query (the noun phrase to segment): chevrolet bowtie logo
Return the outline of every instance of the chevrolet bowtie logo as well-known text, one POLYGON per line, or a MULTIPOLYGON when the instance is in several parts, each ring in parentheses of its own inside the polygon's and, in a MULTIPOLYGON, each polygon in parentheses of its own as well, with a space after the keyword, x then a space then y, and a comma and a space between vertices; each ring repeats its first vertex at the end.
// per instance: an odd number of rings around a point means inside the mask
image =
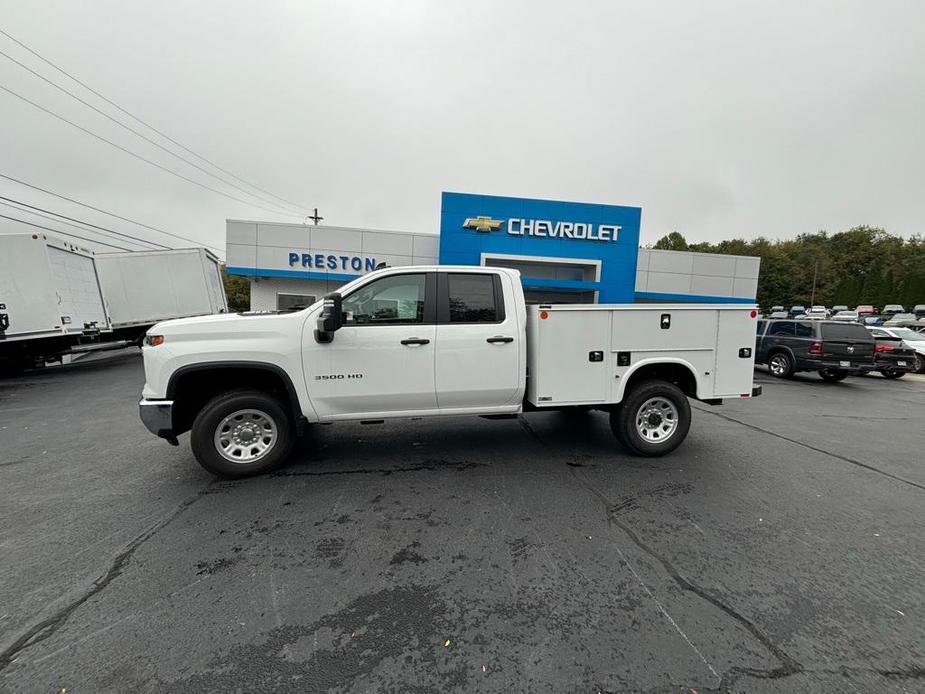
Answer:
POLYGON ((500 229, 502 222, 501 220, 495 220, 488 216, 478 216, 474 218, 466 218, 462 228, 473 229, 479 232, 489 232, 495 230, 500 229))

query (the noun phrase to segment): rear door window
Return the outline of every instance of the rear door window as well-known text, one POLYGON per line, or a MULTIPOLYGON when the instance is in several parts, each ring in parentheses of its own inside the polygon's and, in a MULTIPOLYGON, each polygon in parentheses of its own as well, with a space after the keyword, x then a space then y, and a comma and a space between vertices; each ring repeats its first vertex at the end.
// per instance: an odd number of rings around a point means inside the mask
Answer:
POLYGON ((858 324, 824 323, 822 326, 822 339, 832 341, 873 341, 873 338, 868 330, 864 327, 858 324))
POLYGON ((495 323, 503 321, 504 317, 503 303, 498 288, 497 276, 492 274, 483 274, 447 273, 446 279, 448 306, 448 323, 495 323))
POLYGON ((797 337, 808 338, 813 338, 813 326, 808 323, 795 323, 795 334, 797 337))

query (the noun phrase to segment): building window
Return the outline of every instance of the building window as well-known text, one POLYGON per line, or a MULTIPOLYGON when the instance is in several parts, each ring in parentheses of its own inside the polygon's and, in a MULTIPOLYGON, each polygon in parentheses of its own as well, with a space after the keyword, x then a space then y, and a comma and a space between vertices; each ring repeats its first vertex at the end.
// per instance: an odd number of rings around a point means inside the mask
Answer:
POLYGON ((345 325, 387 325, 423 323, 425 299, 425 273, 387 276, 363 286, 344 299, 342 305, 345 325))
POLYGON ((277 293, 276 305, 277 311, 288 312, 297 311, 306 308, 317 301, 314 295, 295 294, 283 293, 277 293))
POLYGON ((485 254, 483 258, 483 265, 494 267, 504 267, 518 270, 523 278, 554 280, 595 282, 599 280, 598 273, 599 262, 589 261, 558 259, 550 260, 530 259, 522 257, 496 256, 485 254))
POLYGON ((495 281, 495 276, 487 274, 471 274, 447 273, 449 307, 449 319, 451 323, 493 323, 502 320, 503 316, 499 318, 499 311, 496 304, 495 281))

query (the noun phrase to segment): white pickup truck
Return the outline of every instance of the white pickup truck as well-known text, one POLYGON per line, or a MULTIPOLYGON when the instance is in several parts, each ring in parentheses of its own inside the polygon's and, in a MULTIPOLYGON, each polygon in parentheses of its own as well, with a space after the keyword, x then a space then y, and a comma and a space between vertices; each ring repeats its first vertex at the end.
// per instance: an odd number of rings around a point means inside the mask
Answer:
POLYGON ((268 472, 283 462, 306 424, 345 421, 379 422, 395 418, 465 415, 516 417, 522 412, 571 408, 608 411, 613 433, 630 453, 658 457, 675 449, 687 435, 692 414, 687 397, 718 405, 724 398, 748 398, 761 393, 752 383, 757 311, 750 305, 637 304, 621 305, 526 305, 518 271, 494 267, 423 266, 387 268, 364 275, 309 307, 292 313, 229 314, 165 321, 152 327, 144 339, 145 382, 139 415, 150 431, 176 445, 178 435, 191 430, 191 449, 202 467, 225 478, 268 472))

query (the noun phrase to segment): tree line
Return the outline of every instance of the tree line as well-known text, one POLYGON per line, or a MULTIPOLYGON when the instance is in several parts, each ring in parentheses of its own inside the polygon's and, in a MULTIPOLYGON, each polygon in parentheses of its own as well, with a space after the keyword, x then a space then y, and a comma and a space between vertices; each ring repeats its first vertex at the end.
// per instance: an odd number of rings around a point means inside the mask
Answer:
POLYGON ((712 242, 688 243, 682 234, 673 232, 659 239, 652 248, 658 249, 754 256, 762 258, 756 299, 761 307, 802 305, 809 306, 813 296, 813 280, 816 275, 815 304, 830 306, 843 304, 853 308, 862 304, 871 304, 882 309, 885 304, 898 303, 909 309, 916 304, 925 304, 925 237, 917 235, 907 239, 888 233, 884 229, 864 225, 833 234, 824 231, 802 234, 791 240, 771 240, 761 237, 752 240, 736 239, 712 242))

